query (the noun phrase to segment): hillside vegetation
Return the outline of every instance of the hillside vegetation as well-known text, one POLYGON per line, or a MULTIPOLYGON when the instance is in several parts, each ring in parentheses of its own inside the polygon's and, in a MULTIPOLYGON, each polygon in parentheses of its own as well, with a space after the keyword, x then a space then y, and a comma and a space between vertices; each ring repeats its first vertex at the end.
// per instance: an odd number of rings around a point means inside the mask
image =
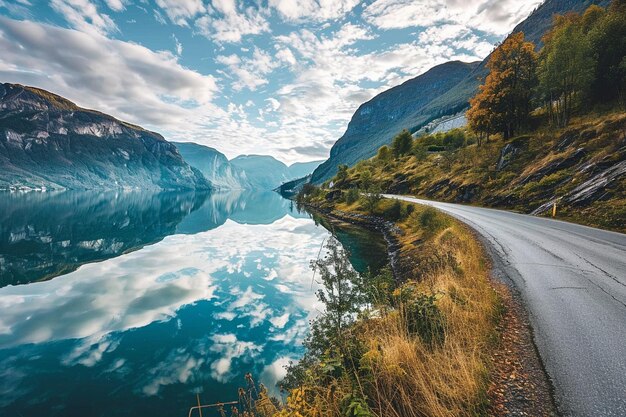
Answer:
POLYGON ((375 157, 361 161, 354 167, 340 166, 338 174, 324 185, 334 190, 327 198, 345 200, 351 190, 408 194, 437 200, 485 205, 536 214, 548 214, 556 202, 558 217, 621 231, 626 231, 626 82, 626 6, 623 1, 614 1, 607 10, 593 5, 583 15, 571 14, 556 18, 552 29, 544 38, 544 47, 538 55, 522 33, 510 37, 493 55, 489 63, 490 73, 468 112, 469 128, 413 138, 408 131, 400 132, 390 145, 382 146, 375 157), (574 44, 574 48, 563 48, 564 43, 574 44))
MULTIPOLYGON (((337 171, 338 165, 345 164, 351 167, 359 161, 374 156, 378 148, 389 141, 399 131, 406 128, 413 134, 433 121, 451 116, 468 107, 470 98, 475 95, 480 84, 489 72, 486 65, 492 55, 478 63, 449 62, 435 67, 423 74, 378 95, 359 107, 353 116, 344 135, 338 139, 331 150, 329 159, 314 172, 312 182, 318 185, 331 178, 337 171)), ((514 29, 513 33, 524 32, 527 40, 539 45, 542 37, 550 27, 554 15, 572 12, 582 12, 590 5, 605 6, 609 4, 609 0, 547 0, 514 29)))
POLYGON ((497 325, 503 312, 499 294, 489 279, 489 267, 481 246, 466 226, 433 209, 397 201, 358 199, 349 204, 328 202, 323 191, 318 190, 304 198, 309 207, 314 206, 332 216, 372 216, 392 222, 403 262, 401 273, 394 278, 390 269, 383 269, 379 275, 360 274, 351 267, 346 253, 333 238, 327 243, 326 254, 311 263, 319 286, 318 298, 326 307, 311 324, 311 332, 305 343, 307 353, 298 364, 292 364, 281 387, 287 395, 284 402, 270 399, 264 388, 246 397, 245 410, 250 416, 275 417, 473 416, 489 414, 488 388, 492 375, 492 352, 497 346, 497 325))

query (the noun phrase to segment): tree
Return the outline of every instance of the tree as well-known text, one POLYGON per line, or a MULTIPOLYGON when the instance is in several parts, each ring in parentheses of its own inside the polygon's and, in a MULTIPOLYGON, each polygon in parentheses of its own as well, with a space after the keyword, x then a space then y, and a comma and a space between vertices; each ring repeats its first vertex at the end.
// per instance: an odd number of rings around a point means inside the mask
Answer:
POLYGON ((372 180, 372 172, 368 169, 363 171, 362 171, 360 175, 360 188, 364 190, 370 188, 372 180))
MULTIPOLYGON (((595 64, 595 78, 591 89, 593 99, 598 102, 608 102, 619 100, 623 106, 626 106, 626 0, 613 0, 607 11, 595 23, 589 31, 589 40, 591 49, 597 58, 595 64)), ((594 11, 596 15, 600 13, 594 11)))
POLYGON ((341 182, 346 180, 348 176, 348 166, 344 164, 342 164, 338 166, 338 170, 336 176, 336 178, 337 182, 341 182))
POLYGON ((573 111, 581 101, 582 97, 588 90, 593 79, 594 63, 592 56, 591 45, 584 31, 583 19, 579 14, 571 13, 564 16, 557 16, 552 28, 543 38, 544 46, 541 52, 538 73, 540 84, 540 90, 552 121, 556 126, 563 127, 569 123, 573 111))
POLYGON ((381 191, 378 186, 373 186, 368 189, 366 193, 363 197, 363 204, 367 211, 373 214, 382 198, 381 191))
POLYGON ((469 124, 479 133, 488 133, 492 130, 501 132, 506 140, 510 138, 527 123, 531 108, 531 98, 532 91, 536 84, 536 74, 537 56, 534 43, 525 41, 524 33, 520 32, 510 35, 493 53, 487 65, 490 72, 476 97, 471 100, 471 108, 468 112, 469 124))
POLYGON ((333 236, 325 246, 327 253, 323 258, 312 261, 311 266, 319 278, 321 287, 317 292, 317 297, 325 305, 325 311, 316 321, 323 326, 323 330, 327 333, 323 339, 328 340, 343 341, 343 330, 352 320, 355 313, 359 312, 366 299, 364 294, 362 277, 351 265, 348 253, 342 248, 337 240, 333 236))
POLYGON ((388 162, 390 160, 391 156, 391 152, 388 146, 386 145, 385 145, 380 148, 379 149, 377 155, 377 159, 384 162, 388 162))
POLYGON ((408 130, 404 129, 404 130, 394 137, 392 144, 392 148, 394 156, 398 158, 407 154, 410 153, 412 147, 413 141, 412 135, 408 130))

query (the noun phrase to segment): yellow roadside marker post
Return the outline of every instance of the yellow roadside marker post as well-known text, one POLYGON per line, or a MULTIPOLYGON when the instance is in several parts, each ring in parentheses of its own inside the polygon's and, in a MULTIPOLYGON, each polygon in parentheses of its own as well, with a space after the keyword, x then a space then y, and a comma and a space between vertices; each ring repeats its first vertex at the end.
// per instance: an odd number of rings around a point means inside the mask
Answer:
POLYGON ((556 217, 557 209, 557 205, 556 200, 553 204, 552 212, 552 216, 553 218, 556 217))

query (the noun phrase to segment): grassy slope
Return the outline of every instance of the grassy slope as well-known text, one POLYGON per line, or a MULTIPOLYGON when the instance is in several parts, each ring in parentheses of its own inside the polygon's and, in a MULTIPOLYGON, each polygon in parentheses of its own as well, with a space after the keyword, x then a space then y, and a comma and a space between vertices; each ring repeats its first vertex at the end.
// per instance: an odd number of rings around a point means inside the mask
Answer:
MULTIPOLYGON (((372 172, 372 182, 380 186, 383 191, 416 195, 424 198, 505 208, 529 213, 558 198, 558 217, 564 219, 613 230, 626 231, 626 178, 623 174, 603 185, 597 192, 585 199, 575 199, 573 191, 583 183, 597 177, 603 171, 626 161, 626 112, 605 115, 590 115, 575 119, 568 128, 555 130, 544 128, 506 141, 496 138, 481 147, 470 145, 455 151, 431 153, 421 158, 411 155, 385 163, 374 158, 350 170, 348 179, 338 184, 339 189, 360 186, 363 170, 372 172), (496 169, 503 150, 508 144, 508 150, 515 149, 515 153, 509 153, 504 167, 496 169)), ((542 214, 547 215, 550 210, 543 210, 542 214)))
MULTIPOLYGON (((358 364, 354 372, 360 376, 360 395, 367 400, 374 416, 465 416, 486 415, 488 408, 487 389, 491 374, 491 353, 496 347, 497 335, 496 328, 502 309, 500 298, 489 278, 489 266, 482 248, 467 227, 448 216, 429 208, 400 202, 402 217, 395 222, 402 231, 397 237, 401 245, 401 259, 404 265, 401 285, 395 289, 392 303, 380 315, 360 319, 351 332, 365 347, 363 354, 351 361, 358 364), (435 303, 443 318, 444 341, 441 345, 427 343, 421 336, 409 331, 414 312, 409 306, 420 296, 434 295, 437 299, 435 303), (412 206, 413 210, 409 215, 408 206, 412 206)), ((310 401, 289 407, 280 415, 297 415, 312 407, 325 416, 341 415, 340 399, 350 389, 347 380, 339 378, 331 383, 318 384, 314 380, 304 388, 310 401)), ((360 200, 352 204, 327 202, 323 194, 313 201, 328 210, 351 213, 367 214, 360 200)), ((385 200, 379 202, 374 214, 384 217, 393 202, 385 200)))

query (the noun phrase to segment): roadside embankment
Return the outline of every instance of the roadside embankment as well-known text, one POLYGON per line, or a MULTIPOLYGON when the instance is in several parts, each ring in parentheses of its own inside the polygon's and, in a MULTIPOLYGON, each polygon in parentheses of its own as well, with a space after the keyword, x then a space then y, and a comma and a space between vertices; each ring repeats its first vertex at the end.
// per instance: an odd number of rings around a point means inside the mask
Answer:
POLYGON ((338 357, 308 355, 291 380, 291 396, 297 395, 299 403, 289 402, 282 415, 296 415, 304 410, 314 410, 324 416, 345 415, 345 398, 351 398, 351 405, 358 404, 366 414, 347 415, 401 416, 554 415, 548 384, 532 342, 532 334, 523 309, 503 284, 494 281, 488 256, 473 232, 460 222, 434 209, 418 205, 366 196, 347 202, 344 195, 335 194, 328 198, 327 192, 320 190, 300 201, 321 214, 382 232, 388 242, 393 281, 390 285, 380 285, 380 278, 372 278, 377 298, 346 331, 346 339, 333 341, 334 345, 348 344, 338 349, 338 357), (331 361, 333 371, 329 376, 327 369, 331 361))

